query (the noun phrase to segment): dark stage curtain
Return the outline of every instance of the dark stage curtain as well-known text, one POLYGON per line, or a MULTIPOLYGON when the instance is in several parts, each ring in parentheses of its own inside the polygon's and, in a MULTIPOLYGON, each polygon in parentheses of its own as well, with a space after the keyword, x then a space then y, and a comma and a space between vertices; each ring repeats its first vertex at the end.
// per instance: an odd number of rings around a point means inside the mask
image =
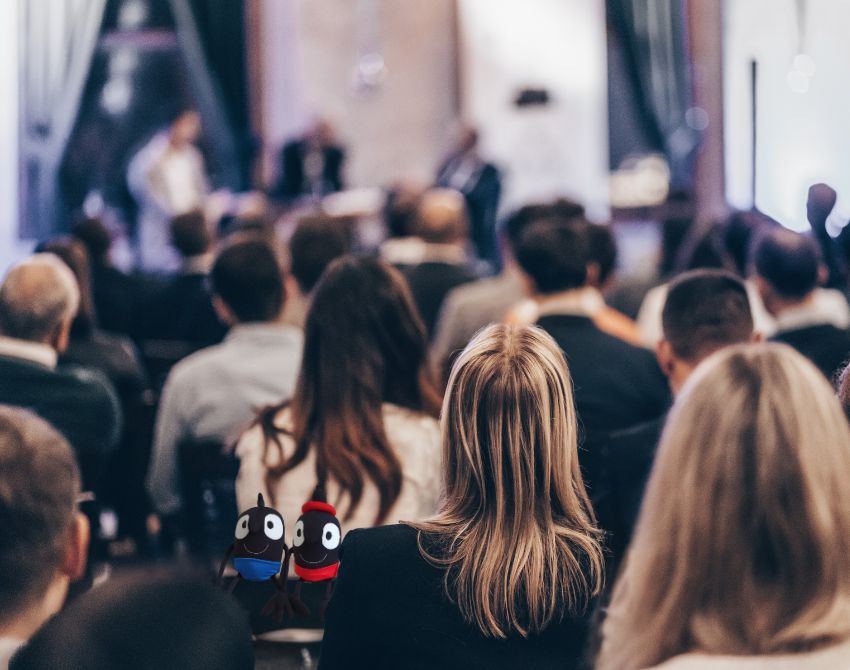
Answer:
POLYGON ((217 88, 234 141, 239 162, 239 189, 249 188, 251 167, 256 145, 250 126, 247 63, 247 44, 245 28, 245 0, 189 0, 199 40, 208 68, 217 88))
POLYGON ((690 127, 686 120, 686 113, 693 103, 687 44, 686 9, 684 0, 607 0, 609 24, 622 46, 627 70, 633 83, 637 98, 637 108, 645 125, 651 130, 650 135, 658 138, 671 170, 671 187, 676 188, 690 188, 692 180, 692 158, 699 141, 699 133, 690 127))

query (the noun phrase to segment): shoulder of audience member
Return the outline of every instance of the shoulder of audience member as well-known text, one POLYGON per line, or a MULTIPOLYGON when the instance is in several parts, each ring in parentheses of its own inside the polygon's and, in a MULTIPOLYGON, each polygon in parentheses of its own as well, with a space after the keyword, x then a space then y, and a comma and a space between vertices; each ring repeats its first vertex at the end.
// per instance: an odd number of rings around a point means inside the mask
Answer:
POLYGON ((347 533, 342 546, 341 563, 355 566, 362 577, 369 574, 384 575, 399 571, 403 565, 409 565, 413 562, 423 560, 419 552, 417 539, 418 531, 404 524, 399 523, 369 528, 354 529, 347 533))

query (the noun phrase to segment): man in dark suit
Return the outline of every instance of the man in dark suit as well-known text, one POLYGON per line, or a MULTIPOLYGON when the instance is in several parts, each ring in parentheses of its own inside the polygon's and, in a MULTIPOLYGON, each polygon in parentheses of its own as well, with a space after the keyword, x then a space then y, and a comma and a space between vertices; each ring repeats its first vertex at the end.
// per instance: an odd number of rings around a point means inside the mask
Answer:
POLYGON ((850 332, 830 323, 830 316, 819 309, 815 294, 822 268, 818 246, 814 239, 783 229, 770 231, 757 245, 754 255, 757 285, 766 308, 776 320, 777 331, 771 340, 787 343, 810 360, 832 381, 850 355, 850 332))
POLYGON ((417 209, 414 232, 425 243, 422 262, 401 268, 407 279, 416 304, 426 326, 429 337, 433 334, 439 312, 446 295, 453 289, 477 278, 466 254, 465 245, 468 224, 463 197, 458 192, 447 189, 432 189, 423 194, 417 209))
POLYGON ((91 490, 95 487, 107 454, 117 443, 120 432, 120 407, 114 390, 104 377, 85 368, 57 368, 57 356, 67 347, 71 323, 79 303, 79 293, 73 273, 53 254, 38 254, 9 270, 0 288, 0 403, 26 408, 44 418, 63 434, 75 450, 80 465, 84 487, 91 490))
POLYGON ((437 171, 436 186, 456 190, 464 195, 469 216, 470 228, 470 236, 480 258, 490 262, 499 268, 501 263, 496 234, 496 217, 501 191, 501 179, 499 171, 494 164, 485 161, 479 154, 479 138, 476 130, 464 125, 460 130, 457 145, 453 151, 447 156, 437 171))
MULTIPOLYGON (((581 434, 580 460, 591 497, 595 505, 601 498, 605 484, 601 449, 610 433, 658 417, 666 411, 669 401, 667 384, 652 354, 603 331, 595 325, 592 316, 598 308, 599 293, 587 285, 590 251, 586 227, 554 218, 532 224, 521 237, 516 257, 528 280, 538 306, 538 325, 551 335, 565 352, 575 390, 575 398, 581 434)), ((602 516, 602 510, 597 507, 597 514, 602 516)))
POLYGON ((287 143, 281 153, 281 177, 278 188, 278 194, 286 200, 296 200, 304 195, 319 198, 343 189, 343 181, 342 172, 345 156, 343 148, 336 144, 332 128, 328 122, 320 120, 302 137, 287 143))
MULTIPOLYGON (((682 275, 671 283, 662 314, 663 337, 657 347, 656 355, 661 368, 668 379, 673 395, 677 394, 700 362, 723 347, 754 340, 753 321, 746 289, 743 283, 731 273, 718 270, 697 270, 682 275)), ((604 528, 609 532, 609 547, 616 565, 622 557, 632 534, 666 416, 662 416, 629 429, 612 433, 604 453, 605 469, 610 478, 605 490, 607 497, 602 506, 611 513, 604 528)))

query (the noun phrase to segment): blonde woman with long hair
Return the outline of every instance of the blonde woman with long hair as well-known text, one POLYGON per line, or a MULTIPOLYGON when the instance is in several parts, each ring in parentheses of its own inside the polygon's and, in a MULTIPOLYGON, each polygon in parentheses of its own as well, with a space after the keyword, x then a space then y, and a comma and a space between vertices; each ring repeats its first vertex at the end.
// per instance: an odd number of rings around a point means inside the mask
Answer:
POLYGON ((490 326, 475 337, 453 366, 441 414, 443 491, 439 513, 429 521, 349 532, 344 544, 339 582, 328 611, 320 668, 488 668, 576 668, 582 661, 590 603, 602 587, 603 553, 578 465, 576 420, 570 377, 563 354, 548 334, 534 327, 490 326))
POLYGON ((678 396, 666 426, 624 571, 617 583, 605 626, 602 652, 597 666, 600 670, 658 667, 668 670, 797 669, 850 668, 850 428, 828 383, 813 365, 786 345, 741 345, 718 352, 699 367, 678 396))

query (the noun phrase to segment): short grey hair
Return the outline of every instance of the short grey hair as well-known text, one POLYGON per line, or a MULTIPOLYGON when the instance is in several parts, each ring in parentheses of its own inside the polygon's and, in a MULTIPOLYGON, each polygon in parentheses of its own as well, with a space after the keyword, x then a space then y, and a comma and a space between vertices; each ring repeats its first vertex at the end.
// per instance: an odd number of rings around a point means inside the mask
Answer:
POLYGON ((46 342, 62 323, 73 318, 79 308, 80 294, 76 279, 71 270, 59 257, 48 253, 38 253, 10 269, 0 286, 0 334, 19 339, 36 342, 46 342))

